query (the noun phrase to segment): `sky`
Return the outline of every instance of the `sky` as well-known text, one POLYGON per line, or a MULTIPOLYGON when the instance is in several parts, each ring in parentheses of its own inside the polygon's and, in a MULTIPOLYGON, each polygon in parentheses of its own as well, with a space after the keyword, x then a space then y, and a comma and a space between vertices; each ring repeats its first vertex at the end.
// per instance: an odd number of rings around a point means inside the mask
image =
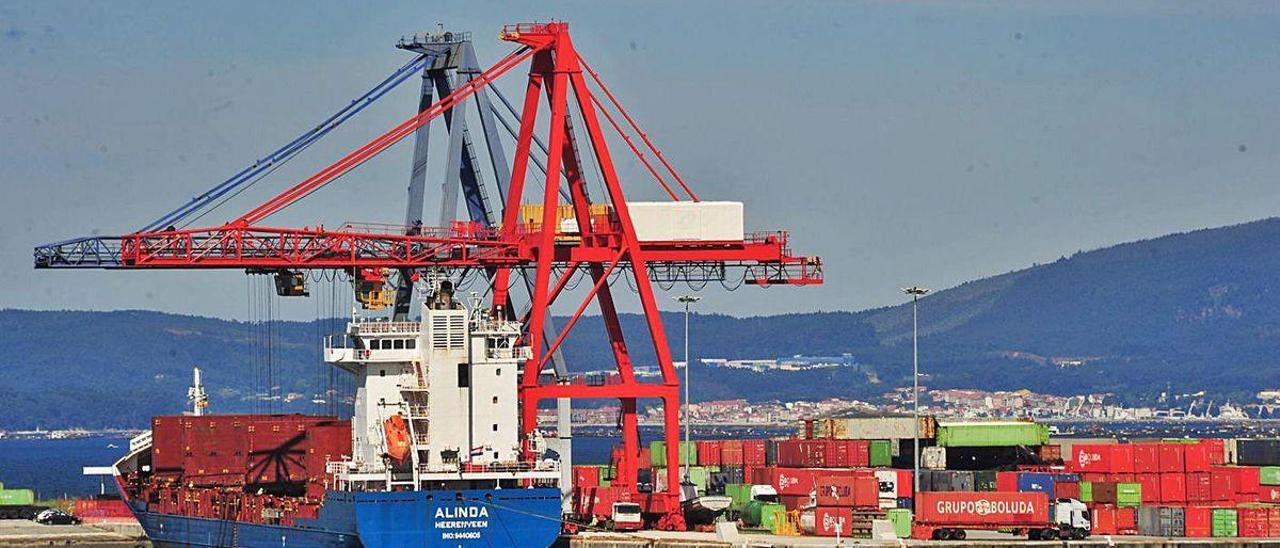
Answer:
MULTIPOLYGON (((699 310, 740 316, 879 307, 904 301, 898 289, 909 285, 943 288, 1116 243, 1273 216, 1280 212, 1280 32, 1280 4, 1264 2, 975 2, 541 2, 5 2, 0 10, 0 283, 0 307, 44 309, 146 309, 244 319, 246 279, 239 271, 173 272, 35 271, 30 264, 33 245, 79 235, 127 233, 138 228, 314 125, 408 60, 393 44, 402 35, 445 28, 472 31, 482 66, 512 49, 495 36, 504 23, 557 19, 569 22, 575 45, 703 199, 745 201, 748 229, 789 229, 796 253, 823 257, 827 283, 816 288, 705 288, 699 310)), ((402 221, 412 146, 406 140, 271 222, 280 226, 402 221)), ((417 101, 409 83, 206 220, 220 225, 409 116, 417 101)), ((659 199, 659 189, 634 161, 619 166, 630 199, 659 199)), ((517 70, 498 83, 513 98, 522 87, 517 70)), ((311 304, 289 303, 285 316, 313 316, 311 304)), ((440 175, 432 173, 427 209, 435 207, 440 175)), ((681 288, 660 294, 663 308, 676 308, 670 298, 681 288)))

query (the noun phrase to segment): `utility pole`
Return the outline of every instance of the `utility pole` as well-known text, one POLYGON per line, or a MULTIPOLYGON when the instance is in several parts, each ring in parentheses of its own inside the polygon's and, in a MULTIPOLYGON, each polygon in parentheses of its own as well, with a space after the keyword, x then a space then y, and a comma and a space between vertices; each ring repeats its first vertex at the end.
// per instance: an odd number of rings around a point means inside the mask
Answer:
MULTIPOLYGON (((687 447, 690 443, 690 429, 691 417, 689 409, 690 399, 690 366, 689 341, 690 305, 701 300, 700 296, 684 295, 676 297, 677 301, 684 304, 684 360, 685 364, 684 379, 684 417, 685 427, 684 438, 685 446, 677 454, 687 454, 687 447)), ((684 463, 684 473, 685 481, 690 481, 689 473, 690 467, 689 459, 683 459, 684 463)))
POLYGON ((912 306, 913 328, 912 334, 913 348, 913 426, 914 430, 913 443, 914 447, 913 458, 913 493, 918 493, 920 489, 919 467, 920 455, 920 424, 919 401, 919 367, 918 344, 918 299, 929 292, 929 289, 916 286, 901 289, 904 293, 912 297, 912 306))

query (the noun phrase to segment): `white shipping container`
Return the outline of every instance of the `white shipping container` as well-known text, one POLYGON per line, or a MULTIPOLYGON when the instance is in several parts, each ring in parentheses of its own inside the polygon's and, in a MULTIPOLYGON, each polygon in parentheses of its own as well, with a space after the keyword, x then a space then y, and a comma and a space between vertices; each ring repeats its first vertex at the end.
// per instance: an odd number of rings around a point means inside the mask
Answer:
POLYGON ((745 232, 743 202, 683 202, 630 202, 626 203, 640 241, 743 241, 745 232))
POLYGON ((946 470, 946 448, 938 446, 922 447, 921 464, 923 468, 935 470, 946 470))

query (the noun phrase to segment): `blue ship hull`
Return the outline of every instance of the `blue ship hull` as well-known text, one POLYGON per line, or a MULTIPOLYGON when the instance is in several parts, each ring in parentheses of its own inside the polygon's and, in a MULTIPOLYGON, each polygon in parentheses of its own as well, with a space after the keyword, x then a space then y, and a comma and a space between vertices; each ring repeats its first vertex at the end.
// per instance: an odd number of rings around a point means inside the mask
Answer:
POLYGON ((364 547, 371 548, 414 546, 551 546, 560 534, 560 492, 556 489, 505 489, 488 490, 381 492, 327 492, 324 505, 316 520, 298 520, 294 526, 279 526, 148 512, 144 504, 133 502, 131 507, 150 540, 157 546, 259 547, 270 546, 364 547))

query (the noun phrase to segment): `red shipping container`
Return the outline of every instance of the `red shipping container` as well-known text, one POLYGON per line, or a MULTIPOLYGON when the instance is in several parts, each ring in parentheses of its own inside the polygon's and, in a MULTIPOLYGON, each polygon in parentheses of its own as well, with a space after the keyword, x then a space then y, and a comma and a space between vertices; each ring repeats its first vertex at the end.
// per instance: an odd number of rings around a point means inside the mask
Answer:
POLYGON ((1112 468, 1109 472, 1124 474, 1130 474, 1134 473, 1134 466, 1133 445, 1125 444, 1112 445, 1112 459, 1111 464, 1112 468))
POLYGON ((1195 538, 1206 538, 1212 536, 1212 508, 1205 506, 1187 506, 1185 509, 1184 518, 1185 536, 1195 538))
POLYGON ((1212 478, 1210 473, 1202 472, 1185 474, 1185 497, 1188 503, 1200 503, 1212 501, 1212 478))
POLYGON ((1170 473, 1175 472, 1184 472, 1184 449, 1185 445, 1180 443, 1165 443, 1159 445, 1159 458, 1160 472, 1170 473))
MULTIPOLYGON (((1201 440, 1201 442, 1196 444, 1186 444, 1184 448, 1184 470, 1190 472, 1205 472, 1210 471, 1210 466, 1223 463, 1219 462, 1213 462, 1212 455, 1214 448, 1212 445, 1203 442, 1210 440, 1201 440)), ((1218 445, 1217 450, 1221 456, 1222 447, 1218 445)), ((1223 440, 1215 440, 1220 442, 1223 440)))
POLYGON ((872 508, 879 508, 879 484, 874 475, 866 472, 862 472, 854 475, 831 475, 818 473, 815 480, 816 502, 819 506, 830 506, 872 508))
POLYGON ((1063 498, 1080 499, 1080 484, 1077 482, 1055 482, 1054 492, 1056 498, 1063 498))
POLYGON ((1140 474, 1135 474, 1137 482, 1141 485, 1141 501, 1143 504, 1150 503, 1157 503, 1161 501, 1161 485, 1160 474, 1150 473, 1144 473, 1140 474))
POLYGON ((1230 468, 1217 467, 1210 473, 1211 495, 1210 499, 1215 502, 1229 502, 1234 503, 1237 496, 1237 492, 1235 486, 1235 474, 1230 468))
POLYGON ((718 466, 722 464, 721 455, 721 443, 718 441, 711 440, 707 441, 700 441, 696 442, 698 464, 702 466, 718 466))
POLYGON ((772 477, 769 484, 773 485, 780 495, 807 495, 815 489, 817 475, 813 469, 801 468, 788 468, 778 467, 772 469, 772 477))
POLYGON ((1137 534, 1137 509, 1132 507, 1121 507, 1116 509, 1116 524, 1117 534, 1137 534))
POLYGON ((1137 481, 1136 474, 1130 473, 1113 473, 1107 475, 1107 481, 1115 483, 1132 483, 1137 481))
POLYGON ((1268 536, 1273 537, 1280 537, 1280 506, 1272 506, 1268 508, 1268 536))
POLYGON ((1186 488, 1186 480, 1184 474, 1176 473, 1170 473, 1166 474, 1160 474, 1160 502, 1165 503, 1183 503, 1187 501, 1186 488))
MULTIPOLYGON (((1208 452, 1208 460, 1211 465, 1221 465, 1226 463, 1225 444, 1225 439, 1215 438, 1213 439, 1201 439, 1198 445, 1205 446, 1208 452)), ((1207 469, 1197 471, 1208 471, 1207 469)))
POLYGON ((1109 505, 1096 505, 1091 509, 1092 524, 1091 533, 1094 535, 1113 535, 1117 534, 1117 516, 1116 507, 1109 505))
POLYGON ((1133 444, 1134 469, 1136 473, 1155 473, 1160 472, 1159 444, 1133 444))
POLYGON ((1242 507, 1237 508, 1238 522, 1238 536, 1243 537, 1267 537, 1269 532, 1269 509, 1265 507, 1242 507))
POLYGON ((1271 503, 1280 503, 1280 486, 1262 486, 1258 498, 1258 502, 1271 503))
POLYGON ((743 440, 743 464, 753 466, 765 466, 766 462, 766 440, 743 440))
POLYGON ((592 466, 573 466, 572 470, 573 480, 573 487, 578 488, 589 488, 599 486, 599 468, 592 466))
POLYGON ((1081 473, 1080 475, 1081 481, 1087 481, 1092 483, 1103 482, 1107 482, 1107 475, 1104 473, 1081 473))
POLYGON ((1019 492, 1018 485, 1019 472, 1001 471, 996 473, 996 491, 1003 492, 1019 492))
POLYGON ((897 470, 897 498, 909 498, 913 497, 914 491, 914 483, 913 472, 910 470, 897 470))
POLYGON ((852 532, 852 525, 853 517, 851 508, 841 507, 840 508, 819 506, 815 511, 815 535, 826 537, 848 537, 852 532))
POLYGON ((849 454, 849 465, 855 467, 865 467, 870 466, 869 457, 869 452, 870 442, 867 440, 844 440, 848 446, 849 454))
POLYGON ((740 465, 744 464, 743 459, 743 440, 725 440, 720 443, 721 461, 721 465, 740 465))
POLYGON ((773 485, 777 467, 773 466, 762 466, 751 468, 751 474, 749 478, 750 483, 758 485, 773 485))
POLYGON ((1260 477, 1260 471, 1259 467, 1243 466, 1229 468, 1234 471, 1234 485, 1238 494, 1257 494, 1261 492, 1260 477))
POLYGON ((922 492, 917 494, 917 499, 914 505, 916 523, 940 526, 974 524, 1009 525, 1013 526, 1047 521, 1049 513, 1049 498, 1044 492, 922 492))
POLYGON ((1117 445, 1105 444, 1079 444, 1071 446, 1070 459, 1065 462, 1069 469, 1076 472, 1083 472, 1102 473, 1113 472, 1113 449, 1117 445))
POLYGON ((834 467, 851 467, 850 461, 851 457, 850 452, 849 440, 827 440, 822 442, 825 447, 825 455, 826 459, 823 466, 834 467))
POLYGON ((808 495, 779 495, 780 502, 784 505, 787 510, 798 510, 811 502, 811 497, 808 495))

